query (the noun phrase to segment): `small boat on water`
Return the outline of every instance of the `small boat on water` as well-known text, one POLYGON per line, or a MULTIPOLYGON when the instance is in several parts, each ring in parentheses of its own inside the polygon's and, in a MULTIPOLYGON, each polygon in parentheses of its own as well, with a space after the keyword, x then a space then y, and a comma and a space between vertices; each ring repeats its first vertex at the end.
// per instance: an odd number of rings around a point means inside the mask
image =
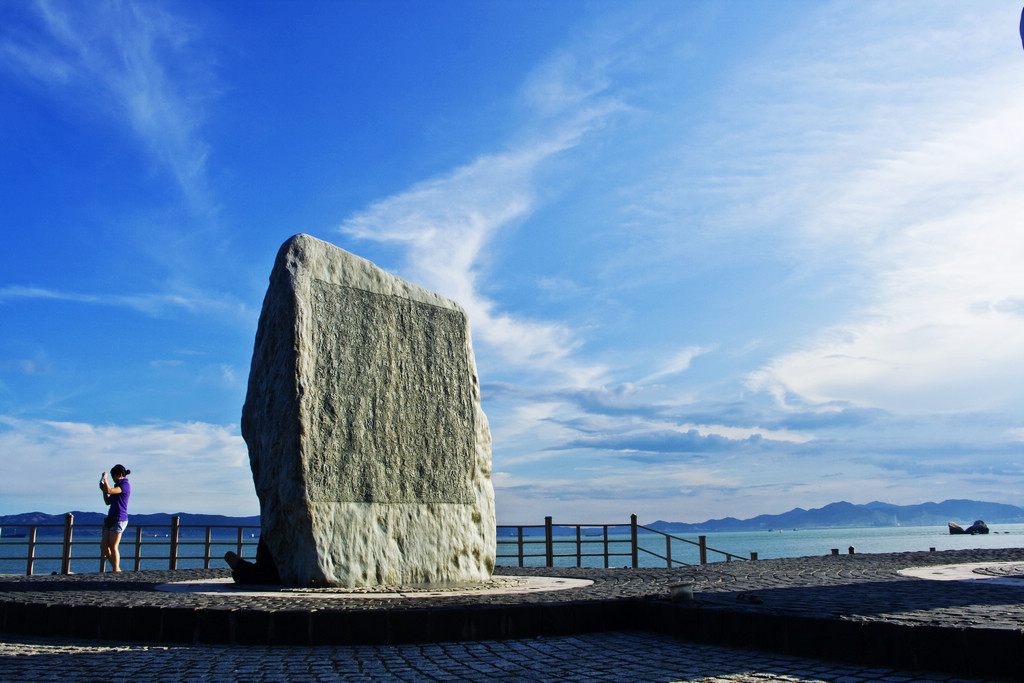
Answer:
POLYGON ((974 535, 987 534, 989 533, 989 529, 984 521, 980 520, 976 520, 972 525, 965 529, 954 522, 949 522, 948 525, 949 533, 952 535, 958 535, 963 534, 974 535))

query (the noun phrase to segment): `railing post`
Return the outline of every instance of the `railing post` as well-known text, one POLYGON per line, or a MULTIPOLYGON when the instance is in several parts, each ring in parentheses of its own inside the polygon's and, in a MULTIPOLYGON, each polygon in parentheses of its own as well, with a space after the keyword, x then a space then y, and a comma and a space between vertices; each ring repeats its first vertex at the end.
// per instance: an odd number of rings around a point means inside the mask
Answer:
POLYGON ((758 552, 754 551, 751 551, 750 556, 750 560, 753 561, 757 561, 758 559, 758 552))
POLYGON ((632 568, 638 568, 638 539, 637 516, 635 513, 630 516, 631 534, 631 550, 632 568))
POLYGON ((518 566, 523 568, 524 564, 524 550, 523 529, 522 525, 517 528, 517 533, 518 541, 517 539, 518 551, 518 566))
POLYGON ((576 529, 576 550, 577 568, 582 567, 582 549, 581 526, 577 524, 576 529))
POLYGON ((135 530, 135 548, 134 571, 140 571, 141 567, 141 550, 143 534, 141 525, 136 525, 135 530))
POLYGON ((699 538, 699 563, 702 565, 707 564, 707 549, 706 536, 701 535, 699 538))
POLYGON ((204 569, 209 569, 209 566, 211 558, 210 556, 211 546, 212 530, 210 526, 206 526, 206 531, 204 555, 204 569))
POLYGON ((240 525, 237 529, 237 547, 236 551, 239 557, 243 557, 243 529, 240 525))
POLYGON ((176 516, 172 517, 169 556, 169 570, 176 570, 178 543, 178 536, 180 521, 180 517, 176 516))
POLYGON ((608 529, 608 525, 603 525, 603 538, 604 560, 604 567, 606 570, 609 566, 609 548, 608 529))
POLYGON ((29 527, 28 548, 26 575, 32 575, 34 567, 34 553, 36 542, 36 527, 33 525, 29 527))
POLYGON ((64 532, 62 552, 61 570, 61 574, 67 575, 70 574, 71 546, 72 541, 73 517, 72 513, 66 513, 64 523, 64 532))
POLYGON ((553 549, 553 539, 552 516, 545 516, 545 555, 546 567, 553 567, 553 559, 554 554, 553 549))
POLYGON ((666 534, 665 538, 666 548, 666 568, 672 568, 671 549, 671 535, 666 534))

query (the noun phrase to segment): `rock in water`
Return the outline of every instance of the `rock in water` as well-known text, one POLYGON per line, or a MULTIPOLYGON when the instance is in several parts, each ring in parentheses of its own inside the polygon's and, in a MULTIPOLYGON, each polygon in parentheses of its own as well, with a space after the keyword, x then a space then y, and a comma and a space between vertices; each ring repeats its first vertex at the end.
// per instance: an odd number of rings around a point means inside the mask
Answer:
POLYGON ((989 534, 989 529, 983 520, 976 520, 971 526, 964 530, 964 533, 972 535, 985 534, 989 534))
POLYGON ((495 561, 495 523, 489 426, 483 413, 467 314, 457 303, 384 272, 370 262, 307 235, 295 235, 278 252, 259 322, 242 419, 242 430, 261 507, 262 532, 285 585, 362 586, 477 581, 489 580, 495 561))

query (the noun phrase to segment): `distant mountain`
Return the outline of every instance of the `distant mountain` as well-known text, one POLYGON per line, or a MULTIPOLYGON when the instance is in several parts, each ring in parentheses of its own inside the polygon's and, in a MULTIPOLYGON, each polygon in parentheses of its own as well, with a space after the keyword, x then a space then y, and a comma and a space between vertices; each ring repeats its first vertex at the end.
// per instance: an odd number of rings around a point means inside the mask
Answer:
POLYGON ((704 531, 755 531, 773 529, 841 528, 945 525, 950 521, 969 524, 976 520, 983 520, 988 524, 1024 523, 1024 508, 1011 505, 958 499, 903 506, 879 502, 857 505, 843 501, 810 510, 795 508, 779 515, 761 515, 745 520, 733 518, 711 519, 701 523, 689 523, 658 521, 645 526, 669 533, 690 533, 704 531))
MULTIPOLYGON (((990 525, 1024 523, 1024 508, 1012 505, 960 499, 903 506, 879 502, 856 505, 844 501, 809 510, 798 508, 776 515, 761 515, 745 520, 730 517, 697 523, 669 522, 660 520, 644 526, 668 533, 684 533, 786 529, 916 526, 945 526, 950 520, 966 526, 980 519, 990 525)), ((181 525, 193 527, 218 526, 260 526, 260 516, 234 517, 180 512, 130 515, 131 525, 170 526, 172 517, 179 516, 181 525)), ((33 512, 13 515, 0 516, 0 526, 6 532, 32 524, 63 524, 65 516, 33 512)), ((75 524, 97 525, 103 522, 104 513, 74 511, 75 524)), ((552 527, 555 535, 575 535, 577 528, 563 524, 552 527)), ((537 525, 524 531, 524 537, 544 536, 544 527, 537 525)), ((506 525, 498 525, 504 529, 499 533, 505 541, 510 532, 506 525)), ((619 527, 612 533, 622 533, 626 529, 619 527)))

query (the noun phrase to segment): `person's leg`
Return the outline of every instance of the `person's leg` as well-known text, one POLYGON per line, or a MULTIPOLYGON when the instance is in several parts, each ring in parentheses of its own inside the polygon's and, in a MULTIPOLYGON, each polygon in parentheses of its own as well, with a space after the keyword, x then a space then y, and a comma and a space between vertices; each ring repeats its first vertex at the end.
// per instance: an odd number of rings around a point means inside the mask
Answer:
POLYGON ((110 530, 103 528, 101 534, 101 572, 105 570, 105 562, 103 562, 109 558, 109 540, 110 530))
POLYGON ((224 559, 231 569, 234 570, 237 564, 241 558, 238 555, 238 554, 232 551, 227 551, 224 556, 224 559))
POLYGON ((232 570, 232 577, 235 582, 241 584, 252 584, 259 583, 257 569, 257 565, 240 557, 235 552, 229 551, 225 555, 224 559, 228 563, 232 570))
POLYGON ((110 547, 109 556, 114 572, 120 572, 119 561, 119 543, 122 535, 121 532, 111 531, 110 534, 110 547))

